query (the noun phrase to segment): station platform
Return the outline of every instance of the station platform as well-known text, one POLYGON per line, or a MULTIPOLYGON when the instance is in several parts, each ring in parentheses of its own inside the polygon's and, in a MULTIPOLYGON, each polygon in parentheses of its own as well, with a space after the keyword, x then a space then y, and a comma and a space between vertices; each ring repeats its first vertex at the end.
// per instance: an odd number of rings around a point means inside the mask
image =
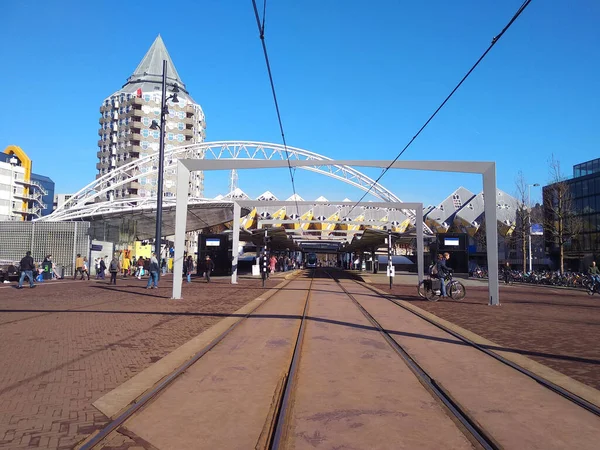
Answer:
MULTIPOLYGON (((385 279, 371 277, 371 283, 358 283, 339 270, 312 279, 307 271, 281 275, 281 283, 195 338, 195 345, 185 345, 93 403, 106 416, 115 418, 180 364, 228 330, 228 334, 122 425, 121 430, 139 448, 178 449, 239 449, 262 448, 310 449, 457 449, 478 448, 480 443, 446 403, 432 393, 432 388, 398 352, 399 347, 469 419, 494 448, 515 449, 596 449, 600 438, 600 417, 547 388, 530 377, 493 358, 436 325, 441 324, 502 355, 595 406, 600 406, 600 391, 463 327, 442 318, 453 307, 482 310, 481 298, 475 286, 465 302, 409 303, 417 295, 413 282, 397 283, 385 297, 385 279), (431 323, 415 315, 415 311, 432 319, 431 323), (403 298, 404 306, 389 300, 403 298)), ((103 448, 127 448, 117 436, 103 448)), ((587 313, 598 320, 598 311, 590 306, 587 313)), ((489 307, 489 314, 497 314, 502 308, 489 307)), ((540 299, 538 309, 546 307, 540 299)))

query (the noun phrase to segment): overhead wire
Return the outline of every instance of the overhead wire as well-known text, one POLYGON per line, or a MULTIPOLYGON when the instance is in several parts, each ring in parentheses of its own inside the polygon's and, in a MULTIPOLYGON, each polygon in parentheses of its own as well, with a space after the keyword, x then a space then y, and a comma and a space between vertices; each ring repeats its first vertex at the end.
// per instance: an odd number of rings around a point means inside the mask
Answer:
POLYGON ((294 177, 295 172, 290 163, 290 159, 279 106, 269 59, 264 34, 265 28, 266 6, 266 0, 264 0, 263 7, 262 23, 259 13, 256 0, 252 0, 254 11, 259 32, 259 37, 261 41, 267 69, 272 93, 284 148, 290 176, 293 192, 293 196, 296 207, 296 213, 299 220, 300 216, 294 177))
POLYGON ((455 87, 428 119, 424 124, 392 161, 382 172, 376 180, 371 184, 369 188, 359 200, 352 207, 345 216, 344 219, 358 206, 371 191, 374 187, 405 152, 439 112, 466 80, 499 40, 511 26, 531 2, 531 0, 525 0, 511 19, 498 35, 495 36, 488 47, 455 87))

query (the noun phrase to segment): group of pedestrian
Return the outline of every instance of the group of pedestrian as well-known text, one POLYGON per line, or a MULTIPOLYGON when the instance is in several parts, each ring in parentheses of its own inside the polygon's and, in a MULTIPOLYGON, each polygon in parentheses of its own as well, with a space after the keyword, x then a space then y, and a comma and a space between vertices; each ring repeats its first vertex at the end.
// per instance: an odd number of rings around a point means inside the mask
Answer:
POLYGON ((52 255, 47 255, 41 264, 36 265, 31 255, 31 251, 27 251, 25 257, 21 258, 20 265, 21 275, 17 286, 18 290, 23 288, 23 284, 26 278, 29 280, 30 288, 34 288, 36 279, 42 280, 43 279, 53 279, 57 280, 62 278, 58 272, 56 266, 52 260, 52 255))
MULTIPOLYGON (((191 283, 191 276, 194 271, 196 267, 192 255, 188 255, 184 261, 183 268, 183 274, 186 278, 187 283, 191 283)), ((214 262, 209 255, 206 255, 205 259, 201 265, 201 267, 203 270, 203 276, 209 283, 211 279, 211 275, 215 268, 214 262)))
MULTIPOLYGON (((159 262, 156 252, 149 258, 129 259, 127 255, 120 259, 117 252, 107 265, 108 256, 100 257, 94 260, 96 279, 104 280, 106 270, 110 275, 109 284, 116 285, 117 275, 121 273, 124 279, 130 274, 140 279, 146 272, 149 276, 146 289, 158 289, 159 273, 167 274, 167 262, 164 258, 159 262)), ((38 271, 30 251, 26 251, 26 255, 20 262, 21 275, 17 288, 22 290, 25 279, 29 280, 30 288, 36 287, 34 273, 38 271)), ((90 280, 90 269, 87 257, 77 254, 73 279, 90 280)), ((211 282, 211 275, 215 267, 213 260, 207 255, 202 265, 203 275, 207 282, 211 282)), ((53 277, 60 278, 52 259, 52 255, 47 255, 39 270, 46 272, 52 271, 53 277)), ((191 276, 196 267, 191 254, 184 261, 184 274, 188 283, 191 283, 191 276)))

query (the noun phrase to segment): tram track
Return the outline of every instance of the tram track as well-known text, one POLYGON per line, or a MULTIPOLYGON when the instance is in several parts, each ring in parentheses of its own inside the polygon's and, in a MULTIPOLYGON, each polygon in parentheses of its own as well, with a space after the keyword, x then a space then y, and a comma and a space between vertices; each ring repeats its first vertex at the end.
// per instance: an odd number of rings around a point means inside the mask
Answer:
MULTIPOLYGON (((398 356, 402 359, 424 387, 428 391, 435 397, 462 431, 470 442, 480 448, 487 450, 497 450, 502 448, 499 444, 456 399, 455 399, 420 365, 363 306, 356 298, 353 294, 348 291, 339 280, 327 272, 328 275, 333 279, 365 317, 381 335, 398 356)), ((352 280, 356 282, 360 284, 357 280, 352 280)))
POLYGON ((470 339, 434 320, 401 304, 400 302, 379 290, 373 288, 356 280, 352 279, 355 283, 384 298, 393 304, 431 324, 471 347, 476 349, 522 374, 530 378, 551 391, 560 395, 571 402, 595 415, 600 417, 600 407, 588 401, 552 382, 517 364, 491 350, 486 348, 470 339))
MULTIPOLYGON (((178 378, 207 354, 250 317, 259 313, 261 309, 288 285, 291 280, 257 306, 248 312, 241 318, 171 373, 129 406, 97 433, 90 437, 76 448, 80 450, 88 450, 101 448, 111 436, 125 426, 126 422, 146 407, 170 386, 178 378)), ((306 295, 300 323, 293 352, 289 364, 286 368, 283 383, 283 387, 277 399, 273 417, 267 417, 267 423, 273 423, 266 440, 268 449, 277 448, 284 434, 287 406, 293 393, 293 389, 296 371, 300 355, 310 297, 312 292, 312 287, 315 271, 312 269, 310 283, 306 295)))
MULTIPOLYGON (((131 429, 127 427, 127 421, 139 413, 170 386, 173 382, 207 354, 243 323, 253 316, 257 318, 276 317, 285 320, 292 319, 298 328, 289 329, 289 355, 279 360, 277 367, 282 368, 282 375, 273 395, 272 406, 266 414, 259 417, 265 417, 264 427, 254 448, 268 450, 281 450, 294 447, 299 435, 296 428, 297 402, 303 398, 306 406, 306 383, 302 374, 301 366, 305 366, 305 355, 310 359, 311 351, 310 342, 316 333, 310 324, 333 320, 318 314, 320 300, 322 312, 324 297, 314 298, 312 317, 310 312, 312 296, 321 291, 313 285, 316 278, 331 278, 342 291, 326 289, 331 293, 348 298, 360 313, 354 313, 354 319, 346 317, 344 322, 334 322, 338 325, 359 327, 377 332, 383 340, 381 345, 390 347, 410 371, 405 371, 409 378, 415 377, 428 394, 423 391, 423 396, 431 395, 442 409, 439 414, 449 417, 448 423, 462 439, 466 438, 475 448, 495 450, 503 448, 502 436, 493 436, 485 421, 480 422, 477 414, 453 394, 453 388, 442 385, 442 380, 436 379, 436 371, 420 362, 411 349, 407 349, 384 324, 386 320, 381 314, 386 313, 368 298, 371 292, 445 332, 462 342, 477 349, 536 381, 552 391, 570 400, 578 406, 596 415, 600 415, 598 407, 529 371, 425 316, 408 308, 384 293, 354 279, 348 278, 364 289, 365 293, 353 291, 341 282, 341 278, 327 269, 315 269, 304 273, 311 278, 305 293, 296 296, 297 304, 285 314, 276 316, 261 313, 261 308, 272 302, 291 281, 284 285, 237 321, 133 404, 121 413, 102 430, 82 445, 80 449, 99 448, 108 437, 120 430, 127 435, 131 429), (363 326, 355 322, 359 316, 363 326), (304 391, 299 386, 304 385, 304 391)), ((308 411, 312 411, 314 407, 309 403, 308 411)), ((304 419, 308 409, 304 408, 304 419)), ((287 297, 280 297, 284 302, 287 297)), ((218 350, 217 355, 224 353, 218 350)))

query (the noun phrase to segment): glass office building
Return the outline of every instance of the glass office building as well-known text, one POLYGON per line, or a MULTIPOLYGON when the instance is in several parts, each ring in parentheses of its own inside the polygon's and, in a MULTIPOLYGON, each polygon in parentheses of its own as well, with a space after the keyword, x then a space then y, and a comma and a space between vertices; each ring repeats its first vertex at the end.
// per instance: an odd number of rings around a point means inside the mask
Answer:
MULTIPOLYGON (((590 265, 592 260, 600 257, 600 158, 573 166, 573 178, 564 181, 569 185, 572 202, 572 206, 576 216, 581 220, 582 226, 580 233, 565 245, 565 270, 584 270, 590 265)), ((549 249, 552 257, 559 250, 551 244, 549 249)), ((543 196, 547 196, 547 191, 550 186, 545 186, 543 196)))

